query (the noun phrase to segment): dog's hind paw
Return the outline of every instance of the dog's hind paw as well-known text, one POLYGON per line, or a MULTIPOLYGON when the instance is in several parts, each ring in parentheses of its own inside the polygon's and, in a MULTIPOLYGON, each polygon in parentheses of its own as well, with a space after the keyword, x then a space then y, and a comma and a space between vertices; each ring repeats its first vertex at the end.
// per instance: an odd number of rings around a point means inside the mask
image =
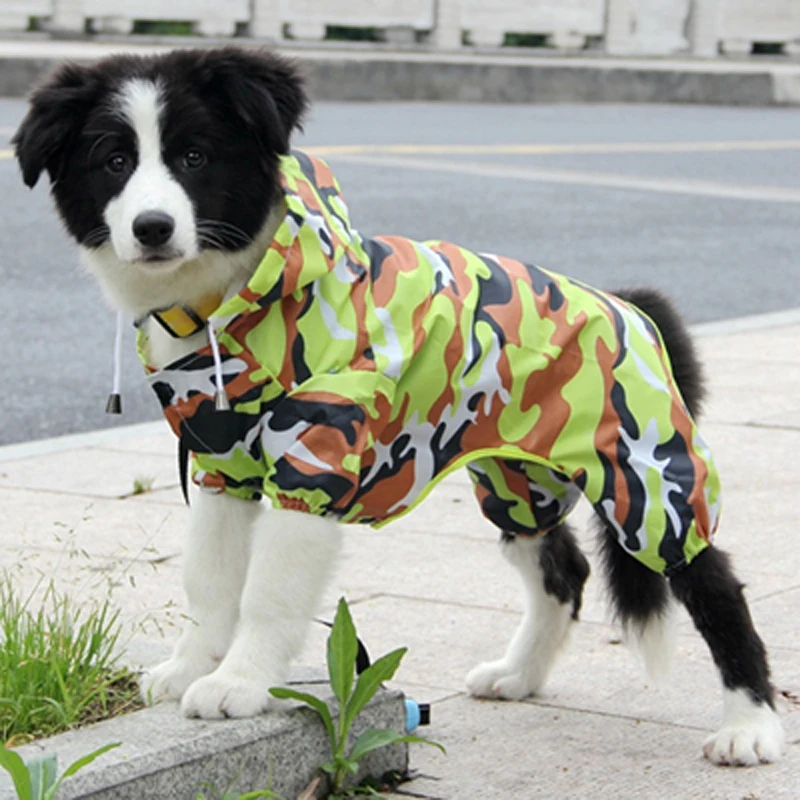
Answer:
POLYGON ((724 722, 721 729, 705 741, 703 748, 704 755, 714 764, 726 766, 749 766, 778 761, 783 753, 785 745, 785 737, 780 719, 774 710, 766 703, 755 703, 743 689, 732 691, 726 689, 724 722))
POLYGON ((221 669, 194 682, 185 693, 181 705, 184 716, 208 719, 237 718, 253 717, 266 711, 271 698, 268 688, 276 684, 266 681, 249 679, 223 674, 221 669))
POLYGON ((469 691, 473 696, 480 697, 511 700, 520 700, 534 693, 539 689, 542 682, 537 675, 530 671, 516 669, 504 659, 481 664, 476 667, 467 675, 466 684, 469 691))
POLYGON ((218 666, 219 661, 212 658, 190 658, 173 657, 141 675, 139 683, 141 697, 146 703, 150 704, 168 700, 179 700, 192 683, 211 672, 218 666))

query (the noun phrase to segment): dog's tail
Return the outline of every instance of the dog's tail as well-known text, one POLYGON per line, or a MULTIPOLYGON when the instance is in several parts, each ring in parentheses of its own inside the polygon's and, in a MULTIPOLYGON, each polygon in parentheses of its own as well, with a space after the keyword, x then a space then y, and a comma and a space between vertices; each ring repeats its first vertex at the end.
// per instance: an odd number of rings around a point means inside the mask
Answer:
POLYGON ((675 380, 691 415, 697 419, 702 409, 702 404, 706 394, 703 370, 691 337, 679 313, 669 299, 656 290, 645 288, 618 291, 615 295, 637 307, 653 320, 660 331, 670 359, 675 380))
MULTIPOLYGON (((650 570, 623 550, 618 541, 615 531, 598 520, 601 529, 599 537, 600 551, 614 612, 634 648, 642 653, 648 673, 653 677, 663 676, 668 671, 675 642, 675 628, 668 584, 663 576, 650 570)), ((617 296, 634 305, 651 318, 660 331, 670 359, 675 380, 691 415, 696 418, 700 412, 705 393, 704 380, 700 362, 690 335, 679 314, 667 298, 657 291, 649 289, 636 289, 616 292, 617 296)))

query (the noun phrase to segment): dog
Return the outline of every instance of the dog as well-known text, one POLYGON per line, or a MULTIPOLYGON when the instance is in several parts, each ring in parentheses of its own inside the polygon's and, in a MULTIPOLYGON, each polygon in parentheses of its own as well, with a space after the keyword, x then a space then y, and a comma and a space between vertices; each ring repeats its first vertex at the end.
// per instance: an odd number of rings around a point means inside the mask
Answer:
POLYGON ((361 237, 351 226, 338 183, 325 163, 289 148, 309 103, 295 64, 272 52, 222 48, 178 51, 151 57, 116 55, 90 65, 64 64, 37 88, 13 141, 24 181, 31 188, 46 171, 59 216, 111 305, 137 322, 143 359, 168 421, 192 456, 194 481, 202 488, 192 505, 183 579, 193 625, 183 632, 170 659, 144 674, 141 689, 146 699, 180 699, 183 714, 200 718, 249 717, 267 710, 270 687, 285 681, 340 549, 340 522, 386 523, 413 507, 442 475, 463 464, 470 472, 482 512, 500 529, 503 553, 521 575, 527 597, 525 615, 503 658, 477 666, 466 678, 472 695, 519 700, 540 690, 578 613, 589 567, 565 518, 581 494, 595 507, 602 557, 615 613, 654 669, 662 663, 671 597, 684 604, 711 651, 723 682, 724 723, 702 748, 714 764, 748 765, 777 760, 785 747, 766 656, 727 556, 711 543, 719 509, 717 469, 694 423, 703 399, 702 369, 681 319, 662 295, 643 289, 612 295, 512 259, 469 252, 448 243, 361 237))

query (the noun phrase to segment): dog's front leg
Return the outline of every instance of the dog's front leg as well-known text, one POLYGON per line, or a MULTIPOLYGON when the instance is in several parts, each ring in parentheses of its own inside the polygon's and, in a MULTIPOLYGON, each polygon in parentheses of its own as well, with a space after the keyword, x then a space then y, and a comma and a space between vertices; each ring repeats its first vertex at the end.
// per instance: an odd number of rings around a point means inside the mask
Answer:
POLYGON ((194 682, 183 697, 182 710, 188 716, 211 718, 253 716, 266 710, 270 697, 268 689, 287 681, 291 661, 300 651, 311 619, 320 602, 328 579, 332 573, 341 542, 341 534, 337 523, 301 512, 264 509, 255 523, 249 566, 241 599, 239 621, 235 637, 224 659, 215 672, 194 682))
POLYGON ((170 699, 180 699, 191 683, 216 669, 230 646, 238 619, 240 600, 250 554, 252 529, 260 508, 258 503, 239 499, 225 494, 210 494, 201 492, 193 502, 190 514, 189 537, 183 561, 183 582, 188 601, 189 627, 184 630, 170 659, 144 674, 140 683, 142 697, 149 702, 170 699))

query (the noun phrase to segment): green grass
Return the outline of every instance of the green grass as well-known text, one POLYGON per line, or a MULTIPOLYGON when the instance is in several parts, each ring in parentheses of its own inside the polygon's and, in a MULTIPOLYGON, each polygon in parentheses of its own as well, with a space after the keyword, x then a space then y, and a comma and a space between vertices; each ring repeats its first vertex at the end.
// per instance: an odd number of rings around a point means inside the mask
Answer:
POLYGON ((134 477, 132 495, 140 495, 152 491, 155 480, 155 478, 151 476, 141 476, 134 477))
POLYGON ((377 29, 373 27, 364 27, 340 26, 328 25, 326 32, 326 39, 330 40, 345 41, 367 41, 376 42, 381 40, 377 29))
POLYGON ((504 46, 515 47, 545 47, 547 39, 546 35, 535 34, 506 33, 503 44, 504 46))
POLYGON ((0 575, 0 741, 12 745, 47 736, 141 707, 135 675, 120 665, 118 644, 121 630, 118 611, 113 611, 109 602, 76 608, 67 596, 57 591, 52 582, 22 597, 7 572, 0 575), (41 601, 35 599, 43 587, 41 601))
POLYGON ((187 36, 194 34, 193 23, 189 21, 158 21, 136 20, 132 32, 135 34, 166 36, 187 36))

